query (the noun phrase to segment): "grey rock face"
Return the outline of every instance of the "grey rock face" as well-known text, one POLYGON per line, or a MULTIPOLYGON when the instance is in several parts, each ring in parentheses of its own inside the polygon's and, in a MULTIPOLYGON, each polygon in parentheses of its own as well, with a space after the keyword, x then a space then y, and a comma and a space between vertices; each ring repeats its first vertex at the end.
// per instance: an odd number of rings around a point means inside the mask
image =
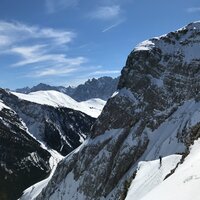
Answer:
POLYGON ((193 140, 199 137, 199 131, 190 120, 192 116, 194 105, 199 102, 200 72, 200 21, 189 25, 179 30, 160 37, 145 41, 136 47, 129 55, 118 84, 118 93, 109 100, 94 125, 91 132, 91 137, 82 145, 80 149, 74 152, 67 157, 59 165, 54 175, 48 185, 36 199, 38 200, 47 199, 51 200, 55 199, 92 200, 121 200, 125 184, 133 175, 137 168, 137 163, 141 160, 152 160, 157 158, 161 153, 164 156, 174 153, 185 153, 193 140), (174 128, 172 132, 171 127, 174 128))
POLYGON ((69 95, 73 98, 78 101, 84 101, 93 98, 99 98, 104 100, 108 100, 115 91, 116 91, 119 78, 105 77, 101 77, 103 78, 96 79, 94 78, 85 82, 85 83, 80 85, 75 88, 73 94, 69 95))

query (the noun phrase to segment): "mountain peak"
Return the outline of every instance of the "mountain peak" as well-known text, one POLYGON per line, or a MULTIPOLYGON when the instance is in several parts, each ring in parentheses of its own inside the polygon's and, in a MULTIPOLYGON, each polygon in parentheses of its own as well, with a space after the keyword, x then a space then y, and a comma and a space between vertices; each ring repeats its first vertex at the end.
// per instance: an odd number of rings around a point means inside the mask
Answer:
POLYGON ((200 29, 200 21, 194 21, 196 22, 189 23, 189 24, 185 26, 185 28, 190 29, 200 29))

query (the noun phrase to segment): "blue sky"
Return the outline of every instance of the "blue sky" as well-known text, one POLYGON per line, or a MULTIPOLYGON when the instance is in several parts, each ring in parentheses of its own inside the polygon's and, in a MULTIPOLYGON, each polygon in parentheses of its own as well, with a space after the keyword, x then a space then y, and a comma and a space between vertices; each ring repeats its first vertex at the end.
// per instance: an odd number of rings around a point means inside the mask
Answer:
POLYGON ((166 33, 177 29, 193 21, 200 20, 200 2, 196 0, 175 0, 171 1, 159 0, 79 0, 0 0, 0 83, 0 87, 13 89, 26 86, 32 86, 41 82, 53 85, 76 85, 92 77, 111 76, 115 77, 119 75, 129 53, 138 43, 146 39, 166 33))

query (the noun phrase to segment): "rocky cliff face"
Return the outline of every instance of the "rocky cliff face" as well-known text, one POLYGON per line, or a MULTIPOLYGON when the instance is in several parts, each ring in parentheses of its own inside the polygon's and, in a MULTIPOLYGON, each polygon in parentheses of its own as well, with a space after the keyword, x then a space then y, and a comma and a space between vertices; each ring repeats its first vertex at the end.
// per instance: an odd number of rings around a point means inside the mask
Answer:
POLYGON ((76 148, 82 144, 90 130, 91 127, 95 120, 95 119, 81 112, 66 108, 62 107, 56 107, 34 103, 29 101, 27 101, 20 99, 16 96, 11 93, 4 90, 0 90, 0 98, 19 115, 28 128, 31 134, 38 140, 44 143, 48 147, 57 151, 63 155, 66 155, 76 148))
POLYGON ((200 22, 196 22, 188 25, 181 29, 163 36, 151 39, 143 42, 136 47, 129 55, 118 84, 118 91, 107 103, 92 129, 91 136, 83 145, 60 162, 52 179, 48 185, 36 199, 38 200, 47 199, 52 200, 56 199, 91 200, 118 200, 125 199, 130 180, 135 178, 139 160, 156 160, 160 155, 165 156, 177 153, 182 154, 186 156, 189 152, 188 146, 199 137, 198 128, 194 129, 200 121, 199 91, 200 83, 200 22))
POLYGON ((69 94, 71 97, 78 101, 83 101, 94 98, 99 98, 107 101, 112 95, 117 88, 117 83, 118 85, 119 78, 106 77, 102 77, 97 79, 94 78, 85 82, 85 83, 80 85, 75 88, 72 94, 69 94))
POLYGON ((45 150, 41 147, 40 143, 30 136, 27 129, 14 111, 1 102, 0 103, 0 160, 0 200, 15 200, 20 197, 24 189, 33 184, 45 178, 50 172, 49 160, 50 156, 49 152, 45 150))

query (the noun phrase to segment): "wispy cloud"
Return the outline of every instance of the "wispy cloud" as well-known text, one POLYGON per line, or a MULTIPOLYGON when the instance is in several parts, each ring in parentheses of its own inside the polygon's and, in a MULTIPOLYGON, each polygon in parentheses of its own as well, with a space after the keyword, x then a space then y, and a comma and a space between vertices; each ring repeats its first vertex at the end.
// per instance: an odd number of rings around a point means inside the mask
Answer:
POLYGON ((57 30, 50 28, 42 28, 35 26, 29 26, 21 23, 15 22, 10 22, 0 21, 0 55, 15 56, 16 62, 11 64, 12 67, 29 67, 31 72, 32 77, 52 76, 55 75, 67 74, 78 69, 82 65, 87 62, 87 58, 80 56, 74 57, 70 57, 66 55, 66 50, 69 44, 74 38, 76 34, 74 32, 63 30, 57 30))
POLYGON ((118 18, 120 14, 121 10, 120 6, 118 5, 113 5, 109 6, 105 6, 99 7, 94 11, 90 13, 90 17, 95 19, 104 20, 110 20, 118 18))
POLYGON ((6 41, 6 45, 8 45, 20 42, 31 39, 46 39, 44 40, 50 42, 55 45, 58 44, 56 45, 66 44, 72 41, 76 34, 74 32, 62 30, 57 30, 50 28, 41 28, 37 26, 30 26, 17 22, 10 22, 0 21, 0 38, 3 38, 3 41, 6 41))
POLYGON ((45 80, 49 78, 56 77, 68 76, 73 75, 73 78, 78 77, 83 74, 87 77, 93 77, 97 76, 118 74, 120 72, 117 70, 102 70, 104 69, 101 65, 90 66, 89 59, 83 56, 69 56, 70 52, 70 44, 74 39, 76 35, 75 33, 70 31, 64 30, 60 30, 49 28, 43 28, 36 26, 31 26, 17 22, 12 22, 0 21, 0 56, 6 56, 6 60, 10 60, 9 67, 16 71, 18 67, 20 72, 20 77, 36 78, 36 80, 45 78, 45 80))
POLYGON ((74 7, 78 5, 79 1, 80 0, 45 0, 45 5, 47 12, 47 13, 52 14, 58 11, 63 10, 70 7, 74 7))
POLYGON ((86 62, 87 60, 86 58, 82 57, 69 58, 64 54, 52 54, 47 51, 46 46, 47 45, 37 45, 33 46, 25 46, 15 47, 10 50, 13 53, 15 53, 21 56, 23 60, 11 65, 17 67, 31 64, 43 62, 48 62, 52 64, 58 64, 75 66, 80 65, 86 62))
POLYGON ((76 68, 62 67, 57 67, 55 68, 47 68, 43 70, 39 70, 33 73, 34 74, 29 74, 28 77, 38 77, 53 76, 66 76, 68 74, 77 70, 76 68))
POLYGON ((186 10, 189 14, 190 13, 200 12, 200 7, 191 7, 186 10))

